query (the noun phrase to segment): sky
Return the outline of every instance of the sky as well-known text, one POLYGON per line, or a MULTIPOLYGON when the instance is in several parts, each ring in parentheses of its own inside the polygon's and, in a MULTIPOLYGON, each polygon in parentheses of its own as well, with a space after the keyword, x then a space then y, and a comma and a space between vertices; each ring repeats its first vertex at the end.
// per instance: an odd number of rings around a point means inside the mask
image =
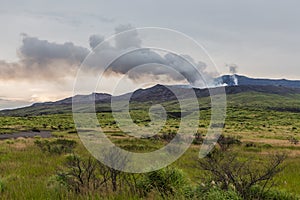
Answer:
MULTIPOLYGON (((237 66, 237 73, 252 77, 300 79, 299 61, 300 47, 300 14, 299 10, 300 2, 296 0, 250 0, 241 1, 237 0, 213 0, 209 1, 195 0, 184 1, 180 0, 144 0, 118 1, 114 0, 104 1, 55 1, 30 0, 24 1, 8 1, 0 0, 0 22, 1 26, 0 41, 0 109, 24 106, 35 102, 52 101, 67 97, 72 95, 75 76, 80 64, 99 42, 115 33, 129 28, 152 27, 159 27, 171 29, 181 32, 191 37, 203 46, 215 63, 220 74, 225 74, 229 73, 228 65, 237 66)), ((131 76, 121 88, 120 93, 132 90, 140 86, 131 76)), ((161 64, 168 64, 167 59, 170 55, 158 57, 158 52, 145 52, 158 59, 161 64)), ((109 88, 112 82, 117 80, 115 75, 105 78, 103 88, 109 88)), ((124 73, 119 68, 115 68, 114 74, 124 73)), ((152 79, 144 85, 148 85, 156 80, 152 79)), ((124 41, 119 41, 119 45, 124 45, 124 41)), ((174 82, 179 79, 171 77, 174 82)), ((158 66, 157 70, 162 72, 158 66)), ((134 38, 138 43, 138 38, 134 38)))

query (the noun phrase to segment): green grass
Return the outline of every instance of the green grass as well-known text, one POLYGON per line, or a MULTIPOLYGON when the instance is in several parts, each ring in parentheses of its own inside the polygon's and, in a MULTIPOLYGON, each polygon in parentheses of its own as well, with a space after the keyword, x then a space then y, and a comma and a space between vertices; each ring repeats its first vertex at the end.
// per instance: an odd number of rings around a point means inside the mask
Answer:
MULTIPOLYGON (((300 108, 299 95, 282 96, 271 94, 249 93, 242 93, 235 95, 229 95, 226 121, 226 125, 223 131, 224 135, 238 136, 245 142, 237 148, 245 156, 254 156, 263 158, 268 153, 278 151, 287 153, 289 157, 284 170, 276 179, 278 183, 275 188, 291 193, 300 194, 300 146, 289 144, 287 139, 290 135, 300 140, 300 113, 292 112, 293 108, 300 108), (253 145, 246 146, 251 141, 253 145)), ((34 144, 34 140, 45 140, 40 138, 9 140, 0 141, 0 199, 86 199, 86 196, 78 196, 62 188, 51 185, 51 178, 61 169, 65 155, 51 155, 43 152, 34 144)), ((90 156, 88 152, 79 140, 75 130, 75 126, 69 108, 61 109, 62 114, 46 114, 54 111, 49 108, 43 108, 44 115, 36 115, 38 111, 31 107, 31 111, 18 110, 19 117, 5 116, 0 116, 0 134, 13 133, 24 131, 30 131, 34 129, 51 131, 55 139, 62 138, 76 140, 78 144, 75 149, 76 153, 82 156, 90 156)), ((136 139, 127 135, 120 130, 111 113, 107 112, 101 112, 97 114, 101 126, 108 136, 116 145, 129 151, 138 152, 147 152, 156 150, 165 145, 167 141, 143 139, 136 139)), ((184 155, 171 165, 184 171, 184 173, 194 186, 201 183, 207 174, 198 169, 198 154, 201 146, 192 145, 184 155)), ((141 127, 149 125, 148 108, 153 104, 133 103, 135 109, 130 112, 135 123, 141 127)), ((198 133, 206 134, 210 119, 209 98, 199 99, 201 109, 198 133)), ((180 120, 175 117, 169 117, 159 134, 177 132, 180 120)), ((162 103, 168 112, 178 112, 178 106, 175 101, 162 103)), ((115 194, 109 199, 124 199, 124 194, 115 194)), ((104 198, 99 196, 98 199, 104 198)))
POLYGON ((52 176, 60 165, 62 158, 57 156, 49 157, 48 155, 43 153, 34 146, 29 144, 31 141, 23 140, 25 141, 16 141, 13 145, 7 144, 1 144, 1 152, 0 165, 1 175, 6 186, 4 191, 0 198, 5 199, 50 199, 51 196, 55 194, 55 193, 47 188, 47 182, 50 176, 52 176))

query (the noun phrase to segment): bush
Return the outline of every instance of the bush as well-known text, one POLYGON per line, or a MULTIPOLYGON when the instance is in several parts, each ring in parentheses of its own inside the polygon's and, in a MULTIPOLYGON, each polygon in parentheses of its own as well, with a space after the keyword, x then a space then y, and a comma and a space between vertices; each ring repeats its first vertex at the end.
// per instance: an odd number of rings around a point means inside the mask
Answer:
POLYGON ((34 127, 33 129, 32 127, 32 132, 40 132, 40 130, 38 128, 34 127))
POLYGON ((225 191, 219 188, 214 186, 215 187, 210 186, 210 188, 206 188, 206 187, 201 186, 196 189, 195 196, 196 199, 205 200, 242 200, 242 199, 235 191, 231 190, 225 191))
POLYGON ((249 148, 250 147, 256 147, 256 144, 253 142, 246 142, 245 145, 245 147, 249 148))
POLYGON ((80 156, 74 155, 68 155, 66 158, 65 165, 67 166, 68 170, 64 172, 58 172, 55 179, 60 184, 58 185, 64 186, 71 190, 75 191, 77 193, 87 193, 87 192, 95 190, 99 188, 101 184, 99 179, 97 179, 96 172, 97 167, 97 163, 94 159, 90 158, 88 160, 84 160, 79 157, 80 156))
POLYGON ((36 140, 35 143, 43 152, 47 152, 55 154, 70 153, 72 152, 75 147, 77 143, 77 142, 73 140, 61 139, 56 139, 58 140, 50 141, 46 140, 42 141, 40 140, 36 140))
POLYGON ((197 145, 202 144, 204 139, 203 138, 202 134, 200 133, 196 133, 194 136, 193 144, 197 145))
POLYGON ((68 134, 77 134, 77 131, 75 130, 72 130, 68 131, 68 134))
POLYGON ((142 195, 148 195, 146 194, 154 190, 155 190, 159 192, 161 196, 165 196, 182 195, 186 193, 188 193, 189 189, 188 186, 188 182, 185 177, 182 171, 176 168, 165 168, 160 170, 147 173, 142 178, 138 180, 137 186, 142 195))
POLYGON ((274 147, 270 144, 265 144, 261 146, 264 148, 270 148, 274 147))
POLYGON ((161 135, 160 136, 161 139, 165 141, 169 142, 174 139, 174 138, 176 135, 176 133, 170 132, 166 133, 164 133, 161 135))
POLYGON ((277 190, 275 189, 271 189, 267 191, 263 191, 261 186, 255 185, 257 186, 252 187, 249 194, 247 198, 250 199, 258 199, 275 200, 298 200, 300 197, 286 192, 277 190))
POLYGON ((219 146, 220 146, 223 151, 229 148, 233 145, 240 145, 242 143, 238 137, 227 136, 221 135, 218 140, 217 142, 219 146))
POLYGON ((272 184, 274 176, 283 170, 282 164, 286 158, 286 154, 278 154, 278 153, 268 157, 264 160, 260 160, 253 157, 251 158, 244 158, 240 155, 238 151, 234 151, 231 146, 238 143, 234 142, 234 140, 226 140, 225 141, 223 137, 221 144, 219 139, 218 143, 221 148, 219 149, 216 148, 211 152, 204 158, 199 161, 200 167, 204 170, 209 172, 211 176, 211 179, 207 181, 215 181, 218 187, 226 191, 233 187, 238 193, 241 197, 246 198, 248 195, 252 187, 259 184, 264 185, 262 193, 274 185, 272 184), (223 142, 228 141, 230 142, 223 142))
MULTIPOLYGON (((128 193, 132 194, 136 194, 135 187, 136 189, 135 183, 136 179, 134 174, 129 174, 110 168, 90 156, 88 159, 80 157, 77 155, 71 154, 73 155, 67 155, 64 164, 65 170, 58 172, 54 180, 58 183, 57 185, 63 186, 76 193, 85 194, 96 194, 103 195, 112 194, 116 192, 128 193)), ((115 159, 119 162, 124 162, 120 159, 126 159, 124 158, 110 156, 110 159, 115 159)))
POLYGON ((5 187, 5 186, 4 182, 0 179, 0 193, 2 193, 4 191, 5 187))

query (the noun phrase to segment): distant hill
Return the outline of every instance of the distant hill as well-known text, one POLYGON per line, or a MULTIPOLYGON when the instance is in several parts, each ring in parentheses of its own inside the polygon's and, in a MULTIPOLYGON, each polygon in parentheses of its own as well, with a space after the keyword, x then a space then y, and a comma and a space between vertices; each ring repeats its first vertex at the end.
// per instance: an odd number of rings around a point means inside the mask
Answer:
POLYGON ((94 100, 97 102, 106 102, 110 101, 111 97, 111 95, 110 94, 102 93, 92 93, 94 94, 86 95, 77 95, 73 97, 69 97, 58 101, 52 102, 36 103, 31 106, 35 107, 44 106, 48 106, 57 105, 55 106, 61 105, 65 105, 72 104, 72 101, 76 102, 85 103, 91 101, 89 100, 94 100))
MULTIPOLYGON (((280 86, 266 85, 239 85, 237 86, 226 86, 225 91, 227 95, 242 93, 251 92, 256 92, 268 94, 272 94, 283 95, 283 96, 291 94, 300 94, 300 88, 292 88, 280 86)), ((168 89, 162 85, 157 85, 150 88, 136 90, 132 95, 131 100, 139 102, 156 101, 165 101, 176 100, 176 96, 168 89)), ((188 88, 184 88, 175 86, 167 86, 176 91, 180 94, 179 98, 190 98, 187 96, 185 91, 193 89, 195 93, 198 98, 206 97, 211 96, 208 89, 188 88)), ((218 88, 211 88, 210 90, 215 90, 218 88)))
MULTIPOLYGON (((171 90, 176 91, 180 94, 179 98, 189 98, 188 94, 188 90, 194 90, 197 97, 202 98, 209 97, 209 89, 204 89, 192 88, 177 86, 171 86, 156 85, 149 88, 136 90, 132 93, 128 93, 123 95, 111 97, 111 95, 103 93, 95 93, 88 95, 76 95, 74 98, 75 101, 83 105, 92 99, 95 98, 97 104, 96 109, 99 112, 105 112, 110 111, 110 103, 112 98, 116 101, 120 101, 130 98, 130 102, 164 102, 173 101, 177 99, 171 90), (167 87, 171 88, 170 91, 167 87)), ((286 98, 290 98, 294 102, 299 102, 300 92, 300 88, 294 87, 288 87, 272 85, 250 85, 226 86, 225 89, 227 96, 242 94, 243 99, 238 101, 242 101, 241 105, 248 103, 247 101, 254 101, 256 96, 261 96, 262 95, 266 97, 268 101, 261 100, 261 104, 263 104, 267 107, 273 107, 278 110, 286 104, 288 104, 279 101, 285 101, 286 98), (276 100, 277 103, 275 107, 272 102, 276 100), (264 103, 266 102, 270 102, 270 106, 264 103)), ((67 98, 56 102, 37 103, 28 107, 10 110, 6 110, 0 111, 0 116, 19 116, 38 115, 47 114, 72 113, 72 97, 67 98)), ((216 90, 216 88, 212 88, 212 90, 216 90)), ((296 110, 293 107, 292 110, 296 110)))
MULTIPOLYGON (((198 98, 204 98, 209 97, 209 90, 207 89, 191 88, 190 86, 182 85, 176 85, 166 86, 158 84, 152 87, 144 89, 139 89, 133 92, 118 96, 111 96, 110 94, 100 93, 95 93, 87 95, 78 95, 57 101, 53 102, 36 103, 30 106, 16 109, 6 110, 0 111, 0 116, 22 116, 47 114, 72 113, 72 100, 83 105, 95 98, 96 104, 96 110, 99 112, 109 112, 111 99, 118 101, 122 101, 130 98, 130 101, 139 103, 148 102, 171 102, 177 99, 172 90, 179 94, 179 98, 190 98, 189 91, 193 90, 198 98)), ((227 85, 225 89, 229 102, 227 103, 231 106, 234 99, 238 99, 234 103, 241 106, 246 105, 257 107, 261 105, 265 107, 280 110, 300 111, 300 81, 287 80, 283 79, 276 80, 272 79, 263 79, 251 78, 239 75, 225 75, 216 79, 215 80, 218 85, 227 85), (238 85, 234 85, 237 81, 238 85), (251 104, 252 103, 249 101, 256 102, 251 104)), ((216 90, 216 88, 211 88, 212 90, 216 90)))
MULTIPOLYGON (((237 75, 234 75, 239 86, 240 85, 248 85, 271 86, 281 86, 295 88, 300 88, 300 82, 299 80, 295 80, 277 79, 266 79, 254 78, 250 78, 245 76, 239 75, 235 74, 237 75)), ((225 75, 218 78, 217 77, 216 82, 219 83, 224 83, 228 85, 229 86, 235 85, 233 77, 233 75, 225 75)))

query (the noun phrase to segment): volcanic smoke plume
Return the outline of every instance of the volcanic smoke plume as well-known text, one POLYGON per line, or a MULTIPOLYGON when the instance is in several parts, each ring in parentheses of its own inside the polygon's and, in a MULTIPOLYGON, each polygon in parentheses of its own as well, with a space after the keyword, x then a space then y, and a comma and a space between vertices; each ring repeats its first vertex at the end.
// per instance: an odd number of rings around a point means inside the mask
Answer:
POLYGON ((231 75, 231 78, 233 85, 238 85, 238 80, 236 76, 237 71, 238 67, 236 64, 231 64, 226 66, 229 67, 229 71, 231 75))

